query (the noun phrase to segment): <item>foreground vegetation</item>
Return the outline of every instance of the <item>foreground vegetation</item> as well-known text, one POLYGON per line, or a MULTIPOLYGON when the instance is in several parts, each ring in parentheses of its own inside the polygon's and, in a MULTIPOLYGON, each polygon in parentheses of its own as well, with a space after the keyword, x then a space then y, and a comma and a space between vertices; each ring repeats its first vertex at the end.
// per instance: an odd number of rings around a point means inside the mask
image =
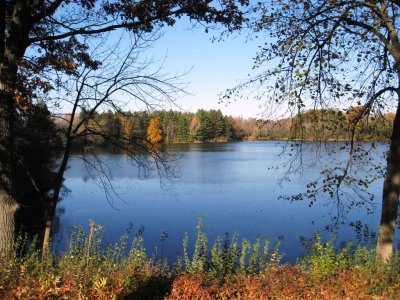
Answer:
POLYGON ((302 241, 308 254, 299 259, 295 265, 279 264, 282 256, 278 250, 279 242, 271 246, 267 239, 258 238, 253 244, 246 240, 238 241, 237 235, 227 236, 223 239, 217 239, 210 250, 207 246, 207 236, 203 233, 201 221, 197 228, 197 238, 195 242, 193 255, 188 255, 188 236, 183 239, 183 256, 171 267, 166 262, 146 255, 141 230, 128 247, 129 232, 122 236, 118 243, 102 247, 102 227, 91 223, 89 233, 85 233, 81 228, 75 228, 66 253, 59 257, 48 253, 43 260, 35 245, 35 241, 28 243, 26 239, 19 238, 17 245, 19 251, 2 251, 0 261, 0 299, 7 299, 255 299, 397 299, 400 294, 400 255, 397 253, 388 264, 383 266, 377 262, 372 250, 354 247, 349 243, 337 249, 333 240, 324 242, 317 233, 314 239, 302 241))

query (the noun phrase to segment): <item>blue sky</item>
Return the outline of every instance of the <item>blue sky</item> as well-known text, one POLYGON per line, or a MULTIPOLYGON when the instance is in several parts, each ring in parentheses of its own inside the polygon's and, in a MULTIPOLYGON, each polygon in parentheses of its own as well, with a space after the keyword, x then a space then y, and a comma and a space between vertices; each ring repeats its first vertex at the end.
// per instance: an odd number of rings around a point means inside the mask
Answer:
MULTIPOLYGON (((202 26, 198 25, 194 28, 188 20, 183 18, 177 21, 173 27, 163 27, 162 36, 158 39, 148 48, 139 53, 139 61, 154 61, 149 70, 157 69, 163 63, 162 75, 167 73, 171 76, 175 74, 185 74, 182 81, 187 84, 185 89, 186 93, 176 100, 175 105, 165 105, 163 109, 169 109, 195 112, 199 109, 220 109, 224 115, 228 115, 246 118, 255 117, 262 117, 260 103, 254 100, 243 99, 235 102, 227 103, 220 103, 221 96, 227 89, 235 87, 239 83, 249 78, 248 74, 252 74, 253 58, 256 54, 259 45, 263 41, 248 41, 245 35, 233 34, 218 42, 212 42, 213 36, 220 36, 220 32, 211 30, 207 34, 202 26)), ((132 111, 145 110, 146 106, 142 103, 122 95, 123 108, 132 111)), ((117 31, 109 36, 107 42, 109 46, 118 42, 123 32, 117 31)), ((62 110, 69 113, 72 109, 71 104, 63 103, 62 110)), ((122 35, 122 40, 129 37, 122 35)))
POLYGON ((218 94, 229 88, 233 87, 242 80, 248 78, 247 74, 251 73, 253 64, 252 59, 255 55, 259 41, 246 41, 245 36, 232 36, 220 42, 212 42, 211 37, 218 33, 210 31, 207 35, 202 27, 198 27, 192 30, 190 23, 180 19, 173 27, 168 27, 163 30, 164 35, 154 43, 153 47, 149 52, 157 60, 161 61, 165 58, 165 71, 172 73, 182 73, 190 71, 184 78, 188 85, 186 89, 190 94, 178 99, 177 104, 185 110, 194 112, 198 109, 219 109, 226 115, 249 117, 256 117, 261 111, 258 102, 250 100, 243 100, 228 104, 219 104, 219 98, 218 94))

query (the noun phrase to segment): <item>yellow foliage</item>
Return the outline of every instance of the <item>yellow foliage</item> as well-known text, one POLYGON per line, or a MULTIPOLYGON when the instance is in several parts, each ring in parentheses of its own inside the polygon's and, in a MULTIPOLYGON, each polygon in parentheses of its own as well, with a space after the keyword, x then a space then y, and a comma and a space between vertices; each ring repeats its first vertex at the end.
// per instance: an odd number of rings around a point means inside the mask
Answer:
POLYGON ((77 68, 77 64, 71 59, 67 59, 63 60, 60 58, 52 58, 50 60, 53 68, 57 70, 61 69, 70 70, 74 70, 77 68))
POLYGON ((147 139, 152 143, 161 143, 163 140, 163 131, 158 117, 152 117, 150 121, 149 127, 147 129, 147 139))

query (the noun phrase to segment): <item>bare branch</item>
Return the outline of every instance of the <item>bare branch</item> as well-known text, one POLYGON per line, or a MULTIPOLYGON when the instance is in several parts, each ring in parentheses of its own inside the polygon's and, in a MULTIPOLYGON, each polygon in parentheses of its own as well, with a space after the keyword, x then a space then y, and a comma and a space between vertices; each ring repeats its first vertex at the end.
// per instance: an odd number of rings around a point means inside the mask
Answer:
POLYGON ((62 4, 63 0, 55 0, 54 2, 50 3, 50 5, 43 7, 41 11, 32 17, 32 23, 36 23, 45 18, 53 15, 59 7, 62 4))

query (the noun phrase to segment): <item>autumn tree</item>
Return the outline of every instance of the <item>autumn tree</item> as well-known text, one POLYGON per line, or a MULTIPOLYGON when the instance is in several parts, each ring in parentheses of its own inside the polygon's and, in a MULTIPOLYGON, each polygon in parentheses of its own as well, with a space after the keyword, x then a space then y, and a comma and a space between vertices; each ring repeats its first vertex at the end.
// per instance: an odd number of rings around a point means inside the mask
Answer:
MULTIPOLYGON (((111 40, 113 44, 124 29, 127 33, 126 37, 136 36, 153 31, 164 26, 172 26, 176 19, 186 15, 193 20, 201 22, 207 27, 214 23, 221 23, 232 29, 240 27, 243 17, 235 1, 231 0, 215 3, 209 0, 187 1, 155 1, 143 0, 139 1, 55 0, 20 0, 10 1, 0 0, 0 7, 0 250, 12 245, 14 229, 14 215, 20 205, 14 196, 14 192, 18 187, 15 182, 14 147, 15 141, 16 101, 17 97, 34 99, 38 97, 46 98, 46 94, 52 89, 63 85, 68 76, 81 76, 77 68, 99 69, 103 63, 90 56, 93 45, 98 45, 99 39, 104 46, 111 40), (116 33, 109 36, 109 32, 116 33)), ((243 0, 237 2, 243 5, 248 2, 243 0)), ((52 103, 57 107, 61 103, 52 103)))
MULTIPOLYGON (((351 106, 362 107, 352 121, 352 128, 357 128, 356 123, 371 112, 383 114, 388 111, 396 110, 390 141, 382 197, 382 211, 377 248, 377 253, 387 261, 393 252, 395 227, 399 204, 400 160, 400 52, 399 30, 400 2, 385 0, 380 1, 314 0, 272 0, 258 2, 253 11, 255 16, 250 25, 257 36, 266 38, 255 58, 255 68, 260 70, 259 75, 231 90, 227 97, 244 87, 256 87, 257 95, 268 102, 267 109, 284 114, 285 110, 294 115, 308 109, 330 109, 341 108, 344 113, 351 106)), ((345 166, 336 168, 322 174, 327 184, 319 189, 313 184, 309 186, 309 192, 304 195, 313 197, 317 191, 327 191, 329 196, 334 197, 343 185, 347 184, 351 189, 356 181, 362 186, 367 186, 371 181, 348 177, 352 163, 345 163, 345 166)), ((363 156, 365 152, 357 152, 354 143, 349 143, 350 156, 348 162, 363 156)))
POLYGON ((159 118, 155 116, 153 116, 150 121, 149 126, 147 129, 147 138, 150 143, 155 144, 159 144, 163 142, 163 131, 160 122, 159 118))

